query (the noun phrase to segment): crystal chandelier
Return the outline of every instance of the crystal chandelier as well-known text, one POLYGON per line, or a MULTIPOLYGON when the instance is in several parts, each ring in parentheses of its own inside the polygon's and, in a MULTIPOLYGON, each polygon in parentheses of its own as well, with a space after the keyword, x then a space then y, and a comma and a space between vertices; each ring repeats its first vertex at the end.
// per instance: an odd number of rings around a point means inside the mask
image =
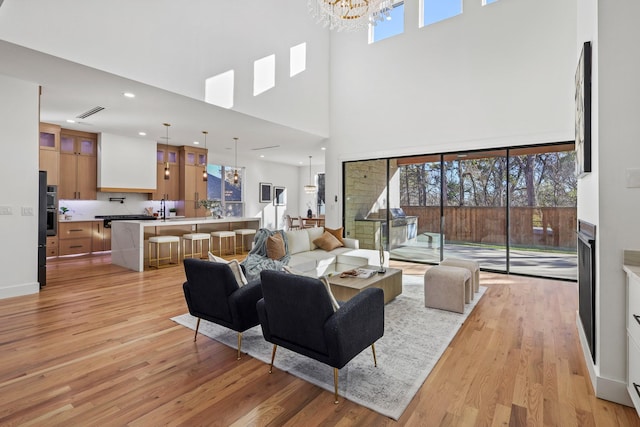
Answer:
POLYGON ((309 156, 309 184, 305 185, 304 188, 305 193, 310 194, 311 194, 315 193, 317 188, 314 184, 312 179, 311 162, 312 156, 309 156))
POLYGON ((354 31, 368 28, 369 24, 374 25, 388 17, 393 7, 393 0, 308 0, 309 11, 317 20, 320 23, 332 30, 343 31, 354 31))

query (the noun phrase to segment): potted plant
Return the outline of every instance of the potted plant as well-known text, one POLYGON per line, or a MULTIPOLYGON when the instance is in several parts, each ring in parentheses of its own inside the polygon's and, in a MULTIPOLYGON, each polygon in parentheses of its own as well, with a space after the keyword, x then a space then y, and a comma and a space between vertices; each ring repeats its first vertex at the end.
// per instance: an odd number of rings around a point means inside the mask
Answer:
POLYGON ((68 215, 67 212, 70 212, 69 208, 62 206, 60 208, 60 212, 63 216, 65 220, 69 220, 72 219, 72 215, 69 213, 68 215))
POLYGON ((174 207, 173 207, 169 209, 169 216, 171 217, 175 217, 177 214, 177 209, 174 207))
POLYGON ((220 200, 203 199, 199 201, 199 204, 210 211, 213 218, 221 218, 221 204, 220 200))

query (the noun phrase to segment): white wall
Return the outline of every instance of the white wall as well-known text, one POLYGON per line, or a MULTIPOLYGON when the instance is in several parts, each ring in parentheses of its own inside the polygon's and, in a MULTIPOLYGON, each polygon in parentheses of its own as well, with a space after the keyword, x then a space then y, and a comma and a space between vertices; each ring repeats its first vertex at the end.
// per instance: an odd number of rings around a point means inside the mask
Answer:
MULTIPOLYGON (((625 386, 626 368, 626 327, 625 323, 626 289, 625 277, 621 269, 624 249, 638 249, 640 245, 640 225, 637 220, 640 209, 640 188, 626 188, 625 170, 640 168, 640 145, 638 141, 640 107, 637 102, 638 84, 637 71, 640 67, 640 58, 633 54, 640 32, 636 22, 640 12, 640 3, 631 1, 613 2, 590 0, 579 4, 578 44, 588 40, 593 41, 593 150, 595 154, 592 173, 580 180, 578 190, 578 216, 597 225, 596 300, 596 344, 597 366, 590 366, 595 390, 598 397, 626 404, 630 402, 625 386)), ((591 364, 589 355, 586 354, 587 365, 591 364)))
POLYGON ((230 70, 235 72, 234 110, 319 135, 328 135, 328 59, 329 31, 314 22, 308 12, 306 1, 295 0, 225 1, 193 0, 185 3, 165 0, 116 0, 104 2, 30 0, 5 2, 0 13, 0 38, 17 44, 200 100, 205 100, 205 79, 230 70), (258 96, 253 96, 253 61, 276 54, 276 87, 258 96), (307 43, 306 71, 289 78, 290 48, 302 43, 307 43), (55 37, 50 36, 52 22, 65 23, 55 26, 55 37), (29 31, 25 31, 25 22, 29 22, 29 31))
POLYGON ((38 129, 39 87, 34 84, 10 78, 0 75, 0 130, 0 144, 3 154, 0 158, 0 180, 3 184, 0 188, 0 206, 12 208, 12 215, 0 215, 0 256, 0 298, 36 293, 40 289, 37 281, 38 181, 38 129), (34 216, 21 216, 22 207, 33 208, 34 216))
MULTIPOLYGON (((576 0, 501 1, 482 7, 480 0, 464 0, 462 15, 424 28, 418 28, 418 2, 405 2, 405 33, 367 46, 366 34, 334 33, 331 40, 331 138, 325 158, 329 194, 341 194, 341 161, 501 146, 574 140, 573 110, 576 32, 576 0)), ((328 221, 340 223, 341 202, 327 208, 328 221)))

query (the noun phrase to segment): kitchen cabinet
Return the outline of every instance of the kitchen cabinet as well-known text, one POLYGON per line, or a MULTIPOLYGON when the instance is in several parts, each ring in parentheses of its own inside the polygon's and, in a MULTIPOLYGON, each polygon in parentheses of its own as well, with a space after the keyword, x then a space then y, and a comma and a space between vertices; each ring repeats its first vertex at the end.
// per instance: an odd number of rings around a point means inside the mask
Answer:
POLYGON ((59 181, 59 158, 60 136, 60 126, 46 123, 40 123, 39 130, 39 170, 47 171, 47 185, 58 185, 59 181))
POLYGON ((62 129, 60 136, 60 166, 58 195, 59 199, 70 199, 95 200, 97 196, 97 134, 62 129))
POLYGON ((47 237, 46 242, 46 256, 49 257, 57 257, 58 255, 58 238, 56 237, 47 237))
POLYGON ((60 256, 86 253, 92 252, 92 233, 94 221, 71 221, 69 222, 61 222, 58 224, 59 254, 60 256))
POLYGON ((624 266, 627 273, 627 320, 626 324, 627 328, 627 389, 636 410, 640 417, 640 266, 630 267, 624 266))
POLYGON ((107 251, 111 250, 111 228, 104 228, 104 222, 101 220, 92 222, 91 247, 91 252, 98 252, 107 251))
POLYGON ((156 189, 150 196, 150 200, 178 200, 180 196, 179 185, 180 177, 179 178, 178 147, 173 146, 158 145, 157 150, 157 166, 156 189), (168 163, 170 173, 170 177, 167 181, 164 178, 165 163, 168 163))
POLYGON ((182 146, 179 150, 180 180, 180 200, 177 206, 179 215, 187 217, 203 217, 209 215, 209 211, 203 207, 199 205, 199 200, 207 199, 207 181, 203 177, 203 171, 207 163, 207 150, 188 146, 182 146))

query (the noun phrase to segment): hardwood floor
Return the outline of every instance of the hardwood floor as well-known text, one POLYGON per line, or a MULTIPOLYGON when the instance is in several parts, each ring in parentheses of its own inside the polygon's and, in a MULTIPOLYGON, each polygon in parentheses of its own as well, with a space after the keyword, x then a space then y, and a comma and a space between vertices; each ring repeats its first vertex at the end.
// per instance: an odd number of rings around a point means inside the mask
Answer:
MULTIPOLYGON (((145 426, 168 425, 269 425, 310 426, 314 425, 535 426, 640 426, 635 410, 594 397, 580 351, 575 323, 577 292, 574 283, 482 273, 481 282, 489 289, 416 395, 398 423, 351 402, 333 403, 332 394, 279 370, 270 375, 265 364, 246 355, 237 362, 235 350, 200 335, 194 344, 192 331, 171 322, 170 317, 187 312, 181 286, 185 278, 182 266, 140 273, 110 265, 109 254, 50 261, 48 267, 48 285, 39 294, 0 300, 0 361, 0 425, 122 425, 145 426)), ((424 266, 406 266, 405 273, 422 274, 424 266)))

